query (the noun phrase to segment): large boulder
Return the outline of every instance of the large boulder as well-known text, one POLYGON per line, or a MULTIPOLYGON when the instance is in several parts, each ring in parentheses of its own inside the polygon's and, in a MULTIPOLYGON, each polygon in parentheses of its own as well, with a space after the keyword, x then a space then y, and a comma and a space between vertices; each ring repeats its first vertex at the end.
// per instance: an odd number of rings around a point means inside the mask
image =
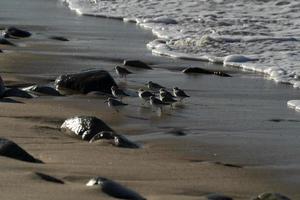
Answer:
POLYGON ((61 130, 75 136, 80 137, 84 140, 91 140, 96 134, 101 132, 104 131, 108 131, 113 132, 113 130, 101 120, 98 118, 91 116, 78 116, 67 119, 61 126, 61 130))
POLYGON ((111 92, 111 87, 113 86, 117 86, 117 85, 112 77, 107 71, 103 70, 97 70, 95 71, 91 71, 83 72, 72 74, 62 75, 57 78, 55 82, 56 89, 67 89, 76 91, 81 93, 86 94, 90 92, 97 91, 110 94, 111 92))
POLYGON ((19 146, 15 143, 11 141, 4 138, 0 138, 0 156, 3 156, 19 160, 29 162, 37 163, 41 163, 42 162, 36 159, 19 146))
POLYGON ((103 177, 95 177, 97 178, 92 178, 86 185, 90 187, 95 186, 99 186, 104 193, 112 197, 120 199, 135 200, 145 200, 147 199, 141 196, 141 195, 134 191, 116 182, 103 177))
POLYGON ((271 193, 265 192, 267 193, 263 193, 252 199, 253 200, 289 200, 291 199, 281 194, 277 193, 271 193))
POLYGON ((23 38, 30 37, 31 35, 31 33, 27 31, 23 30, 13 27, 11 27, 7 28, 4 32, 4 37, 7 38, 23 38))

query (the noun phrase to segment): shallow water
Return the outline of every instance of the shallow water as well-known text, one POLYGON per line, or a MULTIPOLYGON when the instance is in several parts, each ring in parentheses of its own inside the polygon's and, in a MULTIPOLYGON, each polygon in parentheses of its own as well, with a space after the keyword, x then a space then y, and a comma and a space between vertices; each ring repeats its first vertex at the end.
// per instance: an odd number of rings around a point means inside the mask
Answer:
POLYGON ((111 17, 123 19, 125 21, 133 21, 137 23, 141 26, 152 31, 159 39, 148 43, 148 47, 156 54, 189 59, 196 59, 217 62, 221 62, 227 65, 234 65, 248 70, 261 72, 269 75, 269 77, 277 82, 289 83, 294 85, 294 87, 299 87, 300 67, 299 53, 300 5, 297 0, 279 1, 261 1, 257 0, 253 1, 217 0, 186 1, 168 0, 157 1, 157 0, 148 1, 134 0, 125 1, 119 0, 114 1, 92 0, 64 0, 72 10, 76 10, 80 14, 111 17), (246 62, 232 59, 233 63, 223 62, 226 57, 231 55, 245 55, 255 60, 255 61, 246 62))

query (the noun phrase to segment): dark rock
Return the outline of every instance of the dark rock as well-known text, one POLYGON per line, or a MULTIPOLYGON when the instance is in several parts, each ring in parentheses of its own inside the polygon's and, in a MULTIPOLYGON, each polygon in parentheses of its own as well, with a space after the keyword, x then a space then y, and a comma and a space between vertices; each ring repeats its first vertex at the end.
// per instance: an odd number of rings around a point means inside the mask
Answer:
POLYGON ((0 138, 0 155, 3 156, 19 160, 29 162, 36 163, 40 163, 42 162, 36 159, 28 153, 15 143, 11 141, 4 138, 0 138))
POLYGON ((213 73, 212 71, 201 68, 195 67, 189 67, 191 68, 187 68, 182 71, 182 72, 187 74, 191 73, 206 74, 213 74, 213 73))
POLYGON ((143 62, 138 60, 124 60, 124 61, 123 65, 127 66, 132 67, 143 69, 152 69, 150 66, 143 62))
POLYGON ((174 129, 171 130, 165 133, 170 134, 177 136, 186 136, 187 134, 183 131, 185 130, 174 128, 176 129, 174 129))
POLYGON ((89 186, 100 186, 101 190, 106 194, 115 198, 131 200, 146 200, 146 199, 136 192, 114 181, 102 177, 98 177, 90 180, 86 185, 89 186))
POLYGON ((5 91, 3 95, 3 97, 15 97, 28 98, 32 98, 34 97, 27 92, 22 90, 21 90, 17 88, 10 88, 6 90, 5 91))
POLYGON ((181 71, 184 73, 189 74, 212 74, 223 77, 232 77, 228 74, 220 71, 213 71, 197 67, 190 67, 192 68, 187 68, 181 71))
POLYGON ((219 71, 214 71, 213 74, 218 76, 225 77, 232 77, 232 76, 226 73, 219 71))
POLYGON ((38 172, 35 172, 35 176, 36 175, 43 180, 45 180, 45 181, 59 184, 63 184, 65 183, 61 180, 46 174, 38 172))
POLYGON ((4 38, 0 38, 0 44, 3 45, 16 46, 16 45, 4 38))
POLYGON ((99 141, 107 140, 107 141, 115 146, 125 148, 139 148, 139 145, 127 139, 125 136, 114 133, 116 132, 106 131, 102 131, 94 136, 90 141, 90 143, 96 142, 99 141))
POLYGON ((62 75, 57 78, 55 82, 56 88, 57 89, 67 89, 77 91, 81 93, 86 94, 90 92, 95 91, 103 92, 109 94, 111 93, 111 87, 113 86, 117 86, 117 85, 114 80, 108 72, 103 70, 99 70, 95 71, 91 71, 72 74, 62 75))
POLYGON ((23 38, 30 37, 31 35, 31 33, 27 31, 23 30, 13 27, 10 27, 6 29, 4 35, 5 38, 23 38))
POLYGON ((55 89, 51 87, 47 86, 43 86, 33 85, 34 86, 30 86, 22 89, 25 91, 37 94, 41 94, 55 96, 61 96, 61 94, 55 89))
POLYGON ((4 53, 3 52, 0 48, 0 53, 4 53))
POLYGON ((206 195, 207 200, 234 200, 232 198, 224 195, 216 194, 208 194, 210 195, 206 195))
POLYGON ((254 200, 290 200, 289 198, 281 194, 277 193, 263 193, 259 195, 258 196, 258 197, 251 199, 254 200))
POLYGON ((61 36, 53 36, 49 37, 49 39, 61 41, 68 41, 70 40, 66 38, 61 36))
POLYGON ((5 91, 5 88, 3 80, 1 76, 0 77, 0 97, 2 97, 5 91))
POLYGON ((109 131, 113 132, 113 130, 101 120, 95 117, 89 116, 78 116, 67 119, 62 125, 60 129, 66 132, 74 135, 79 136, 84 140, 91 140, 96 134, 101 132, 104 131, 109 131))

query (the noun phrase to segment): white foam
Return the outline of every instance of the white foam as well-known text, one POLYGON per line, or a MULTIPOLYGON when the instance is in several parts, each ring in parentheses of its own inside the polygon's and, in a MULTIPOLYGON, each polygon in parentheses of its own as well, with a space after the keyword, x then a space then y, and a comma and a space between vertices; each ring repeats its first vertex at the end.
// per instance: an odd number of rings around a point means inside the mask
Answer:
POLYGON ((296 111, 300 112, 300 100, 291 100, 287 102, 288 107, 289 107, 296 110, 296 111))
POLYGON ((140 26, 149 30, 160 39, 149 42, 147 46, 155 55, 168 56, 177 58, 198 60, 219 63, 229 66, 238 67, 247 70, 263 73, 276 82, 292 84, 295 88, 299 88, 300 66, 300 4, 299 0, 286 0, 288 4, 277 4, 280 0, 269 1, 229 0, 187 0, 183 1, 173 0, 116 0, 112 1, 104 0, 64 0, 69 6, 73 10, 80 14, 84 14, 101 16, 122 18, 126 22, 135 22, 140 26))

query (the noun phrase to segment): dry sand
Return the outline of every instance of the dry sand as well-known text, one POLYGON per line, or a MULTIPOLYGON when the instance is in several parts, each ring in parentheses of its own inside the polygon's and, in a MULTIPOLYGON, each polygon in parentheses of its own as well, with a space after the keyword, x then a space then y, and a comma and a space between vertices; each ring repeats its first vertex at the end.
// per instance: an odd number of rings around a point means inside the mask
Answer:
POLYGON ((125 81, 115 77, 119 84, 133 95, 125 100, 130 105, 118 113, 108 108, 101 97, 74 95, 59 97, 44 96, 32 99, 10 98, 21 103, 0 103, 0 136, 11 139, 45 164, 30 164, 0 156, 0 177, 1 198, 10 199, 113 199, 102 193, 97 187, 91 188, 85 186, 89 179, 96 176, 103 176, 119 182, 135 190, 149 200, 170 199, 192 200, 211 193, 225 194, 236 199, 247 199, 266 191, 283 193, 295 200, 300 199, 299 186, 299 161, 294 159, 299 155, 299 139, 296 134, 300 128, 297 122, 278 123, 270 122, 273 116, 278 116, 282 119, 297 119, 298 115, 282 106, 281 92, 290 97, 297 96, 296 92, 283 85, 275 85, 259 77, 208 64, 200 64, 205 67, 225 70, 234 75, 231 80, 213 76, 188 77, 173 69, 184 66, 198 66, 199 63, 151 56, 145 48, 146 41, 152 38, 151 34, 143 32, 131 24, 124 24, 118 21, 77 16, 56 4, 56 1, 44 1, 30 0, 26 6, 27 11, 17 9, 22 0, 6 0, 1 11, 0 22, 3 26, 17 25, 33 32, 34 36, 28 39, 13 40, 19 47, 0 46, 6 52, 0 55, 0 72, 7 86, 24 86, 32 84, 52 84, 55 77, 62 73, 99 68, 108 70, 115 76, 112 70, 114 66, 129 58, 141 59, 158 68, 151 71, 137 71, 125 81), (125 134, 142 145, 142 149, 124 149, 98 143, 92 144, 65 135, 58 129, 65 119, 77 115, 89 115, 96 116, 104 121, 119 133, 125 134), (141 104, 134 91, 150 79, 170 87, 176 85, 185 88, 192 98, 173 110, 169 109, 161 116, 141 104), (51 175, 64 181, 64 185, 47 182, 38 177, 34 172, 40 172, 51 175), (176 127, 185 130, 188 135, 180 137, 164 133, 176 127), (70 38, 70 42, 53 41, 47 38, 52 35, 60 35, 70 38), (36 7, 41 11, 34 14, 36 7), (32 10, 30 16, 24 13, 32 10), (50 13, 57 12, 56 18, 50 13), (11 18, 10 13, 18 13, 11 18), (281 133, 287 134, 283 139, 281 133))

